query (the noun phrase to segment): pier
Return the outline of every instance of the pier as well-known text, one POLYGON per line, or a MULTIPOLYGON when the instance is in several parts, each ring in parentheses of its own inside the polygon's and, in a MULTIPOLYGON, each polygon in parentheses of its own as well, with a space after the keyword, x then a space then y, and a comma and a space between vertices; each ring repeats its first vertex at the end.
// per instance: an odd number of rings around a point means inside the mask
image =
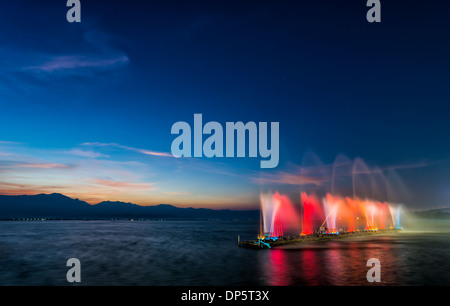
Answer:
POLYGON ((347 239, 356 237, 360 237, 376 235, 381 234, 396 233, 402 230, 400 228, 394 228, 390 229, 362 230, 347 232, 327 233, 321 232, 316 234, 312 234, 295 236, 281 236, 277 237, 263 236, 257 238, 256 240, 242 241, 238 237, 238 246, 241 247, 255 249, 268 249, 275 248, 279 246, 294 244, 318 242, 331 241, 343 239, 347 239))

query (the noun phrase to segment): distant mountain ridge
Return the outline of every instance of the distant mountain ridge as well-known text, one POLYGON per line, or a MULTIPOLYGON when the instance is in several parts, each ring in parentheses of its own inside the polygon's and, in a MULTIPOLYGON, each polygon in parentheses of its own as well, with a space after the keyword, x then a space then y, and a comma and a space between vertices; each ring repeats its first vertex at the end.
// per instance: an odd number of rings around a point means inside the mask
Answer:
POLYGON ((58 193, 51 194, 25 195, 10 196, 12 195, 0 195, 0 219, 37 218, 99 219, 124 218, 154 218, 177 219, 251 219, 259 219, 259 211, 255 210, 242 210, 244 211, 226 209, 218 210, 202 208, 181 208, 166 204, 161 204, 153 206, 141 206, 133 203, 105 201, 92 205, 78 199, 74 199, 58 193))
POLYGON ((413 211, 409 214, 418 218, 427 219, 433 219, 450 220, 450 208, 440 208, 436 209, 433 209, 421 211, 413 211))

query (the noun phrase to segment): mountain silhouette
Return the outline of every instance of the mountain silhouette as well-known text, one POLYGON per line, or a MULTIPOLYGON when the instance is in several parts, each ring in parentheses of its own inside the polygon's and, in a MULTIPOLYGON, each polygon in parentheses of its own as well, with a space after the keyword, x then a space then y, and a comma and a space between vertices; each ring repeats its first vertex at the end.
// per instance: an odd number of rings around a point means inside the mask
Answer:
POLYGON ((99 219, 122 218, 155 218, 178 219, 253 219, 255 220, 259 218, 259 211, 255 210, 233 210, 225 209, 219 210, 200 208, 181 208, 166 204, 161 204, 153 206, 141 206, 133 203, 105 201, 92 205, 78 199, 74 199, 58 193, 51 194, 25 195, 10 196, 12 195, 0 195, 0 219, 37 218, 58 218, 81 219, 99 219))

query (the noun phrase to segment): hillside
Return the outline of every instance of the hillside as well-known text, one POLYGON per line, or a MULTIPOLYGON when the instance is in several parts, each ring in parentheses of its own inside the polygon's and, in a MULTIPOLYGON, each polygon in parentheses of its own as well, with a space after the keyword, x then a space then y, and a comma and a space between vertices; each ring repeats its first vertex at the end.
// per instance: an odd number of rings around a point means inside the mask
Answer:
POLYGON ((0 219, 35 218, 49 218, 92 219, 129 218, 155 218, 178 219, 251 219, 258 220, 260 211, 254 210, 241 211, 237 210, 219 210, 200 208, 181 208, 166 204, 162 204, 153 206, 142 206, 131 203, 106 201, 93 205, 87 203, 78 199, 73 199, 61 194, 52 194, 24 195, 12 196, 0 195, 0 219))

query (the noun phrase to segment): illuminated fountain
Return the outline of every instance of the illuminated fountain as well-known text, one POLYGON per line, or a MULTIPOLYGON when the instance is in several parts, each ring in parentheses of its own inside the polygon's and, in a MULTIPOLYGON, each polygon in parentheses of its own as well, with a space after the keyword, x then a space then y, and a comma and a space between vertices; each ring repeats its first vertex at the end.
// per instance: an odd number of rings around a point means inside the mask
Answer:
POLYGON ((400 221, 400 216, 402 212, 401 206, 399 206, 395 207, 389 206, 390 215, 392 219, 392 227, 396 229, 402 229, 402 227, 400 221))
POLYGON ((322 220, 325 219, 323 209, 321 203, 317 197, 313 194, 309 195, 305 192, 301 192, 302 209, 302 230, 301 235, 308 235, 313 234, 317 224, 318 220, 322 220))
POLYGON ((340 211, 341 201, 330 194, 327 194, 326 198, 323 199, 324 210, 325 212, 326 218, 324 222, 326 225, 325 231, 328 233, 332 233, 333 234, 338 233, 337 222, 338 213, 340 213, 340 211))
POLYGON ((323 165, 316 155, 310 154, 304 160, 304 164, 300 170, 301 177, 306 178, 307 183, 313 186, 312 191, 308 192, 305 186, 301 186, 300 199, 300 207, 296 208, 286 195, 282 195, 277 192, 261 194, 262 224, 259 237, 280 237, 298 228, 301 236, 320 234, 334 235, 364 231, 375 231, 401 228, 400 221, 401 210, 400 205, 395 205, 388 201, 392 199, 399 200, 396 196, 396 190, 404 190, 398 175, 391 170, 387 171, 387 175, 379 168, 375 167, 371 168, 361 159, 357 158, 352 161, 343 155, 339 155, 331 166, 323 165))
POLYGON ((273 193, 261 194, 260 198, 261 200, 262 218, 263 224, 260 230, 260 236, 262 236, 274 238, 283 236, 284 231, 291 232, 298 231, 300 224, 300 218, 294 206, 287 196, 281 195, 277 192, 273 193))
POLYGON ((273 194, 269 193, 265 193, 267 194, 261 194, 260 196, 261 210, 262 214, 262 218, 260 226, 259 236, 263 236, 265 232, 266 233, 270 233, 274 226, 273 227, 274 213, 274 209, 273 194))

